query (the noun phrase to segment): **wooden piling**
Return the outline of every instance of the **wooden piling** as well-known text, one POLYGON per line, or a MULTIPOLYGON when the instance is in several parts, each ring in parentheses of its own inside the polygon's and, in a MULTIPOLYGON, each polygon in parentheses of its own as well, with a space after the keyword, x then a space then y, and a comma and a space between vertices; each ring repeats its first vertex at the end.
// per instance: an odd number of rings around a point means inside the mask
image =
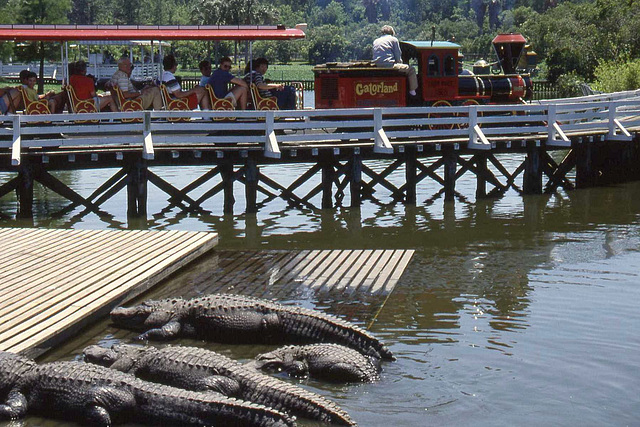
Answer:
POLYGON ((17 218, 33 218, 33 196, 34 174, 34 170, 31 164, 25 162, 20 165, 18 176, 18 184, 16 188, 18 203, 17 218))
POLYGON ((127 215, 129 218, 142 217, 146 217, 147 211, 147 188, 148 184, 147 165, 145 160, 140 158, 132 162, 129 166, 127 173, 127 215))
POLYGON ((451 147, 447 147, 449 148, 443 153, 444 167, 444 183, 445 201, 454 201, 455 191, 456 172, 457 164, 457 154, 451 147))
POLYGON ((487 164, 488 160, 488 155, 483 153, 475 155, 475 161, 477 170, 476 177, 476 198, 485 198, 487 194, 486 184, 487 184, 486 174, 488 170, 487 164))
POLYGON ((353 154, 351 161, 350 176, 350 185, 351 203, 351 207, 358 207, 361 205, 362 193, 362 157, 358 152, 353 154))
POLYGON ((245 181, 246 213, 257 213, 257 207, 258 175, 259 173, 256 160, 251 156, 246 159, 244 175, 245 181))
POLYGON ((405 204, 416 205, 417 172, 417 151, 416 146, 405 146, 405 178, 406 182, 405 199, 405 204))
POLYGON ((234 169, 232 161, 225 161, 220 164, 220 172, 222 180, 223 188, 224 199, 223 206, 223 214, 233 214, 233 208, 235 203, 235 199, 233 193, 234 169))
POLYGON ((543 170, 541 160, 541 148, 536 146, 535 142, 532 141, 527 144, 527 152, 524 163, 523 188, 524 194, 541 194, 543 189, 542 178, 543 170))
POLYGON ((333 191, 334 171, 334 167, 332 163, 326 159, 321 160, 322 178, 322 203, 321 205, 322 209, 329 209, 333 207, 332 199, 333 191))

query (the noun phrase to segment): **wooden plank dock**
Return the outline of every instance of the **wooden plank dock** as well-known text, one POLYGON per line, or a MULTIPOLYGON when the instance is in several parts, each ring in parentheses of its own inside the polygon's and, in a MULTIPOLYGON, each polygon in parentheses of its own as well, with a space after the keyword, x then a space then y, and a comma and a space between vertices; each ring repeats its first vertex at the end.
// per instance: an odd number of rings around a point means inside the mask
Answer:
POLYGON ((138 295, 210 249, 217 244, 217 233, 179 231, 67 230, 2 228, 0 232, 0 319, 0 349, 15 352, 41 353, 96 319, 106 314, 114 306, 138 295))
POLYGON ((166 298, 179 296, 186 298, 217 292, 234 293, 278 300, 294 300, 315 295, 328 295, 341 299, 348 295, 354 295, 359 299, 371 296, 383 296, 391 293, 414 254, 414 250, 405 249, 389 250, 370 250, 354 249, 332 250, 261 250, 257 251, 221 250, 216 249, 209 254, 206 267, 201 271, 185 272, 187 276, 176 281, 175 286, 171 284, 153 292, 152 298, 166 298), (191 289, 185 289, 183 283, 191 283, 191 289))

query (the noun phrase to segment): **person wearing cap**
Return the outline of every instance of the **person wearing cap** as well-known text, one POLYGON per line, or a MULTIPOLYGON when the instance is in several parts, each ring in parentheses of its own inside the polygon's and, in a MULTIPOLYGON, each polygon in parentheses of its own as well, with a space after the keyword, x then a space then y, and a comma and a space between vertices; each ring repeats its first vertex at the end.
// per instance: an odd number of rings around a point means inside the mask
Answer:
POLYGON ((373 45, 373 60, 376 65, 380 67, 391 67, 408 76, 409 94, 416 97, 416 92, 418 85, 415 68, 407 64, 403 64, 399 41, 395 36, 395 32, 392 26, 384 25, 381 30, 382 36, 374 40, 373 45))

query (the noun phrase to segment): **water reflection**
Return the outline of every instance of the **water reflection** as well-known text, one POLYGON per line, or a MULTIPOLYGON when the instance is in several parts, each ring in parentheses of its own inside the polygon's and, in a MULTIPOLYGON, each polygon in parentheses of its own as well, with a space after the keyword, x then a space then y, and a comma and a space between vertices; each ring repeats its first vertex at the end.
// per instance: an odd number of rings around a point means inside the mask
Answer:
MULTIPOLYGON (((119 224, 108 222, 93 213, 73 219, 73 213, 47 223, 44 214, 65 206, 50 194, 43 208, 39 202, 35 224, 79 228, 129 228, 210 230, 220 234, 219 250, 384 249, 412 248, 417 251, 395 290, 388 298, 360 295, 317 294, 303 288, 292 294, 279 294, 267 286, 253 291, 267 297, 277 295, 285 302, 315 307, 353 321, 371 331, 390 344, 399 361, 385 365, 381 384, 344 388, 309 382, 302 385, 338 401, 362 425, 421 425, 425 424, 468 425, 483 417, 498 425, 519 425, 525 420, 542 425, 567 425, 579 418, 589 425, 633 424, 637 409, 639 343, 634 334, 638 327, 635 303, 640 296, 638 272, 640 183, 536 196, 521 196, 511 189, 502 198, 474 200, 474 181, 462 179, 457 187, 461 196, 449 204, 429 185, 420 191, 417 206, 388 205, 365 202, 360 209, 342 208, 326 210, 293 209, 280 199, 272 200, 257 214, 221 215, 220 200, 211 200, 209 214, 192 215, 175 208, 166 209, 165 196, 155 192, 150 197, 151 215, 147 221, 129 222, 117 201, 105 208, 119 224)), ((200 295, 212 290, 224 261, 214 251, 172 277, 147 297, 200 295)), ((97 342, 110 343, 131 340, 136 334, 113 328, 106 319, 46 356, 46 360, 77 358, 81 348, 97 342)), ((180 343, 205 346, 243 361, 266 348, 258 346, 225 346, 188 340, 180 343)), ((270 268, 274 261, 266 258, 247 269, 244 283, 223 283, 227 290, 246 292, 251 274, 270 268)), ((0 199, 0 211, 11 212, 12 197, 0 199)), ((24 225, 12 218, 1 225, 24 225)), ((49 425, 37 419, 32 425, 49 425)), ((92 187, 78 189, 89 194, 92 187)))

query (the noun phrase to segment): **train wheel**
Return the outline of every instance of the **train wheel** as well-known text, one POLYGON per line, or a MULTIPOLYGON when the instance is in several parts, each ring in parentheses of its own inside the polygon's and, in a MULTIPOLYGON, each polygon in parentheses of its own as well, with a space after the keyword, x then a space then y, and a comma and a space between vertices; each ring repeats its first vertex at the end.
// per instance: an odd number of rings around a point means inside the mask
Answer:
MULTIPOLYGON (((429 125, 430 130, 449 130, 454 128, 454 124, 440 124, 438 125, 429 125)), ((429 113, 428 118, 438 118, 453 117, 456 115, 452 113, 429 113)), ((435 102, 430 106, 435 107, 444 107, 446 106, 451 107, 451 103, 445 100, 440 100, 435 102)))
MULTIPOLYGON (((480 104, 477 100, 473 99, 469 99, 464 101, 461 105, 463 106, 480 105, 480 104)), ((464 123, 461 123, 458 125, 460 129, 464 129, 468 128, 468 124, 464 123)), ((468 113, 459 113, 458 116, 461 117, 468 117, 468 113)), ((482 112, 478 112, 478 116, 482 116, 482 112)))

